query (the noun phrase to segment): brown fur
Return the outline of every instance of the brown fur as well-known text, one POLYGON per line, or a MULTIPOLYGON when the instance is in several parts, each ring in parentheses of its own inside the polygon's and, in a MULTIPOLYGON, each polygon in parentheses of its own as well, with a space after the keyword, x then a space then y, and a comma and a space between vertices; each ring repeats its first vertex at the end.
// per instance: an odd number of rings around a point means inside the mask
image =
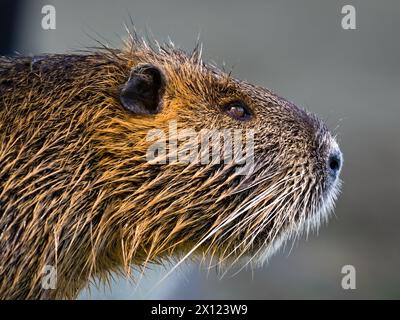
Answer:
POLYGON ((236 260, 244 256, 260 256, 261 249, 272 251, 276 240, 285 238, 302 225, 309 227, 317 224, 331 206, 337 187, 329 185, 326 172, 326 157, 334 142, 326 128, 319 120, 268 90, 236 79, 216 68, 202 63, 198 50, 189 55, 170 46, 151 48, 136 37, 132 37, 129 47, 123 50, 102 49, 81 54, 46 55, 39 57, 0 58, 0 298, 75 298, 94 276, 106 281, 112 271, 129 270, 131 264, 140 267, 165 258, 193 253, 199 256, 208 254, 218 257, 221 263, 236 260), (236 176, 233 165, 174 164, 153 165, 148 163, 145 156, 149 143, 145 138, 150 129, 168 130, 168 120, 176 120, 179 128, 229 128, 256 129, 254 173, 249 176, 236 176), (141 63, 153 63, 165 72, 167 83, 162 112, 155 115, 134 115, 123 109, 118 98, 119 91, 129 75, 131 68, 141 63), (219 106, 236 99, 241 99, 249 105, 254 115, 250 121, 236 121, 222 112, 219 106), (41 289, 42 270, 46 264, 57 267, 57 287, 54 291, 41 289))

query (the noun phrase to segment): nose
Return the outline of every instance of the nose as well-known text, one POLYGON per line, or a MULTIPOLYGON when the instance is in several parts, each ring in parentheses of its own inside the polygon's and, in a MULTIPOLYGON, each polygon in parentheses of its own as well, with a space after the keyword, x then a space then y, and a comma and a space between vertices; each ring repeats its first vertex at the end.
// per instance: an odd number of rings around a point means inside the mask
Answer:
POLYGON ((338 150, 333 150, 335 151, 331 151, 328 157, 328 161, 327 165, 328 167, 328 171, 331 177, 335 178, 339 175, 342 165, 342 155, 340 151, 338 150))

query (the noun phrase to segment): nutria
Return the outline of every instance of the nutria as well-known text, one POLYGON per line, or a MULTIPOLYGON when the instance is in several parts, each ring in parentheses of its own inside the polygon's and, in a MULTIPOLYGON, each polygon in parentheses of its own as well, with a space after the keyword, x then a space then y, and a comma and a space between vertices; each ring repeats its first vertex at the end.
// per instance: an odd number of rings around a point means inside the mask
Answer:
MULTIPOLYGON (((141 267, 173 257, 206 256, 216 257, 221 264, 244 258, 246 262, 262 261, 290 236, 317 227, 332 209, 340 184, 338 177, 342 161, 339 147, 323 122, 311 114, 267 89, 233 78, 230 73, 202 61, 199 45, 192 53, 186 53, 170 44, 150 45, 135 35, 131 35, 126 47, 122 50, 103 48, 70 54, 55 54, 30 57, 20 56, 0 58, 0 299, 74 298, 95 277, 106 281, 112 272, 129 271, 131 266, 141 267), (254 160, 243 175, 243 163, 233 161, 204 163, 196 161, 149 161, 148 150, 155 143, 147 136, 152 129, 168 133, 164 139, 172 142, 168 129, 172 120, 180 130, 191 128, 197 132, 205 128, 212 130, 253 130, 254 160), (54 266, 57 274, 55 288, 44 288, 42 281, 47 266, 54 266)), ((168 144, 165 154, 155 152, 155 158, 166 158, 173 148, 168 144)), ((181 140, 175 147, 180 151, 185 148, 181 140)))

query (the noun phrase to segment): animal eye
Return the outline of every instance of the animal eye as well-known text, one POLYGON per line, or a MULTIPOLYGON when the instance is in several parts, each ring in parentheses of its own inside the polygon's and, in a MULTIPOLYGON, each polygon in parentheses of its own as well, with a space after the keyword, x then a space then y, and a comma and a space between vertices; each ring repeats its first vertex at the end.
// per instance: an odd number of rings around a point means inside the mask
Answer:
POLYGON ((245 121, 250 119, 252 115, 249 109, 244 103, 240 101, 236 101, 228 104, 223 107, 224 112, 234 119, 242 121, 245 121))

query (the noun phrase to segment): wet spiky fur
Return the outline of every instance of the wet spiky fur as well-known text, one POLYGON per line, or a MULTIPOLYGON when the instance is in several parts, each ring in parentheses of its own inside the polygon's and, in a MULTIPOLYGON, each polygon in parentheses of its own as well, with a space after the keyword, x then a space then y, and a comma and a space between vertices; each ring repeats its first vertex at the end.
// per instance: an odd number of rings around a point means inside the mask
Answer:
POLYGON ((101 49, 86 53, 5 58, 0 59, 0 298, 74 298, 93 276, 106 280, 113 271, 129 270, 130 265, 141 266, 173 256, 210 255, 217 257, 221 264, 245 257, 252 263, 252 257, 260 258, 301 227, 317 226, 333 204, 338 183, 330 183, 325 170, 327 153, 336 144, 324 125, 314 117, 266 89, 237 80, 217 68, 202 63, 199 47, 191 54, 186 54, 170 45, 151 47, 134 35, 125 50, 101 49), (167 164, 156 165, 147 163, 146 153, 149 143, 145 138, 150 129, 168 130, 169 120, 176 120, 179 128, 220 128, 255 129, 255 162, 251 175, 238 177, 233 165, 167 164), (124 110, 118 98, 120 88, 127 80, 130 70, 140 63, 150 63, 158 66, 165 72, 167 83, 162 112, 156 115, 134 115, 124 110), (252 110, 254 119, 244 122, 236 121, 222 112, 219 106, 236 99, 244 100, 252 110), (57 266, 57 286, 55 290, 42 290, 41 283, 44 265, 57 266))

